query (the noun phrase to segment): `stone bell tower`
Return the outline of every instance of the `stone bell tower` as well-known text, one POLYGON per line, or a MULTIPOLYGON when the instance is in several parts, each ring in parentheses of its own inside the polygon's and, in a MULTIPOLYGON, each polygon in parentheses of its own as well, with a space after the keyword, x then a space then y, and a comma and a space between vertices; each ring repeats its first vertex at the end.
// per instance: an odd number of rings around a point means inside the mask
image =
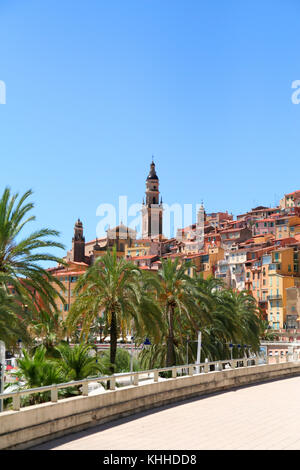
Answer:
POLYGON ((159 203, 159 179, 156 173, 155 166, 153 159, 150 167, 150 171, 148 176, 146 180, 146 190, 145 194, 146 198, 146 203, 143 199, 142 212, 142 238, 149 238, 151 239, 156 238, 162 235, 162 219, 163 213, 162 198, 159 203))
POLYGON ((72 251, 73 257, 72 261, 79 262, 85 262, 85 238, 83 235, 83 225, 79 218, 74 227, 74 236, 72 239, 72 251))

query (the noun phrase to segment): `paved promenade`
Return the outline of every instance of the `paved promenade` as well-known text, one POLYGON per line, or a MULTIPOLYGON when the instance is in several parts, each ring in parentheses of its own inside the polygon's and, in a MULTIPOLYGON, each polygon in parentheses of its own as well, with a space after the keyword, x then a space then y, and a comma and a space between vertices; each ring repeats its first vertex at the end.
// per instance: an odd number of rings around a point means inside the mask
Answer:
POLYGON ((34 449, 100 450, 135 449, 158 450, 183 449, 300 449, 300 377, 296 377, 243 388, 237 390, 184 402, 178 404, 159 408, 152 412, 148 411, 104 425, 71 435, 40 445, 34 449))

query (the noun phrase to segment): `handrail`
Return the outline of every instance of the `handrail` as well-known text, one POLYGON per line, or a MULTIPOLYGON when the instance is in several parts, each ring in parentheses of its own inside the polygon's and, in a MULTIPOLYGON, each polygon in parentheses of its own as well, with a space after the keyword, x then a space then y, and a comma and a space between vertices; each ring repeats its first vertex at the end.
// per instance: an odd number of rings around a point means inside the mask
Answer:
MULTIPOLYGON (((186 375, 190 376, 204 374, 211 372, 214 373, 226 370, 227 369, 223 369, 223 365, 229 364, 231 370, 242 365, 242 367, 254 367, 258 361, 258 357, 251 358, 245 357, 243 358, 238 358, 225 360, 179 365, 148 370, 119 373, 111 375, 90 377, 80 380, 28 389, 20 389, 13 392, 0 394, 0 400, 9 398, 13 398, 13 410, 19 411, 21 407, 21 397, 28 395, 50 391, 51 393, 51 398, 49 402, 58 402, 58 391, 61 389, 82 385, 82 396, 88 396, 88 384, 91 382, 110 382, 110 389, 106 392, 114 391, 116 387, 116 380, 122 378, 133 377, 133 386, 139 386, 139 376, 147 374, 153 374, 154 383, 159 381, 159 373, 171 371, 172 373, 172 379, 176 379, 178 369, 187 371, 186 375), (214 366, 214 370, 210 371, 210 366, 214 366), (247 364, 251 361, 250 366, 247 364)), ((295 360, 299 360, 298 354, 296 353, 293 359, 295 360)), ((279 363, 279 357, 276 363, 279 363)), ((289 359, 287 356, 286 361, 289 359)))

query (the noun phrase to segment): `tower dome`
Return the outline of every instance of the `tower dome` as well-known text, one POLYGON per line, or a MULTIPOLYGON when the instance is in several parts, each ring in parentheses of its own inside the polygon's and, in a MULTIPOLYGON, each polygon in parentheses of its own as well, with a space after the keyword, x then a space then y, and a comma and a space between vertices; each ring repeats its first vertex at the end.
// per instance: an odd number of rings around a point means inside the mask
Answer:
POLYGON ((158 176, 157 176, 155 168, 155 164, 153 160, 152 161, 150 165, 150 169, 149 174, 147 178, 147 180, 158 180, 158 176))

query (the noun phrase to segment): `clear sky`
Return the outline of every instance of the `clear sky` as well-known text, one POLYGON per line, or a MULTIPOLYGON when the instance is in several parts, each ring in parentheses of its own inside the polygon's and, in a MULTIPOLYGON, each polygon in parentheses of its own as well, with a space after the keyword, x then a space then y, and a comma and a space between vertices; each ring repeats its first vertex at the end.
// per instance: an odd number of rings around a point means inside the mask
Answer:
POLYGON ((291 104, 292 82, 300 78, 300 0, 25 0, 0 0, 0 79, 6 83, 6 105, 0 105, 0 188, 9 185, 15 192, 33 188, 38 226, 46 226, 58 229, 66 246, 70 246, 75 221, 79 216, 84 223, 86 239, 95 238, 97 221, 96 208, 101 203, 117 204, 119 195, 127 195, 129 204, 141 202, 152 154, 155 158, 164 203, 197 204, 203 199, 207 212, 228 210, 236 215, 255 206, 278 203, 283 194, 300 188, 300 160, 299 155, 300 105, 291 104))

